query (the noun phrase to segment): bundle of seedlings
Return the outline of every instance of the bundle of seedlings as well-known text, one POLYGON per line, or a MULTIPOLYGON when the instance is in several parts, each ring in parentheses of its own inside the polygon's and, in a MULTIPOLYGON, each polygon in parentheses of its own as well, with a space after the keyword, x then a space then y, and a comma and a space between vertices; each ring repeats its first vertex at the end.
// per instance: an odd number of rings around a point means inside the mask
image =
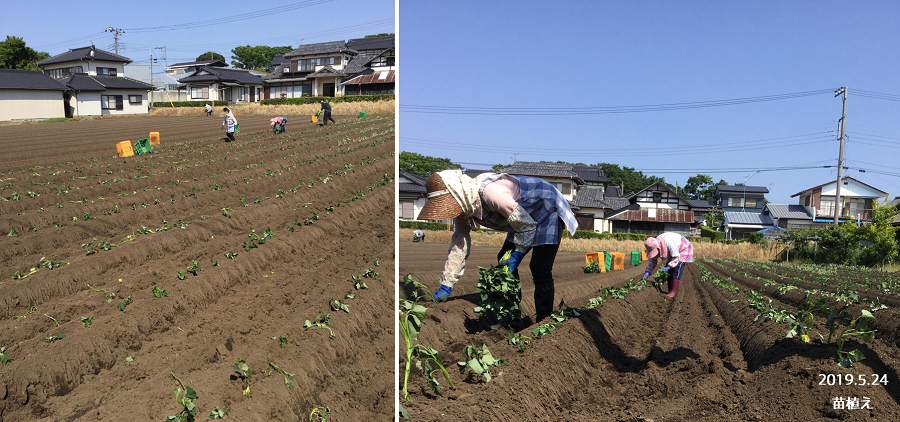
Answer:
MULTIPOLYGON (((519 306, 521 298, 521 282, 510 273, 507 265, 496 265, 489 268, 479 267, 479 279, 476 286, 476 291, 480 294, 481 304, 473 309, 476 314, 485 318, 491 328, 507 324, 512 321, 521 319, 521 312, 519 306)), ((508 251, 500 260, 501 263, 509 258, 512 251, 508 251)))
POLYGON ((599 261, 592 261, 586 265, 583 269, 584 273, 600 273, 602 272, 599 261))

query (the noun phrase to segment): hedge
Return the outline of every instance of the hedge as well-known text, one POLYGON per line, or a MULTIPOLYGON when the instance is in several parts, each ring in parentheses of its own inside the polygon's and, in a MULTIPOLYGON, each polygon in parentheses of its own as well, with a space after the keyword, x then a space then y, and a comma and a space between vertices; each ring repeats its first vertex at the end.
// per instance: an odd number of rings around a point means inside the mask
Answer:
MULTIPOLYGON (((151 107, 202 107, 211 102, 208 100, 203 100, 199 101, 187 101, 171 102, 167 101, 157 102, 152 103, 151 107)), ((227 106, 229 102, 225 101, 215 101, 213 106, 227 106)))
POLYGON ((701 237, 708 238, 714 242, 720 242, 725 240, 725 232, 716 231, 710 228, 705 226, 701 226, 701 237))
POLYGON ((399 220, 399 228, 407 228, 425 230, 447 230, 447 224, 438 222, 411 221, 409 220, 399 220))
POLYGON ((260 104, 267 105, 290 105, 317 104, 324 99, 330 103, 351 102, 375 102, 385 100, 395 100, 394 94, 383 94, 379 95, 348 95, 337 97, 304 97, 280 99, 281 98, 262 100, 260 104))

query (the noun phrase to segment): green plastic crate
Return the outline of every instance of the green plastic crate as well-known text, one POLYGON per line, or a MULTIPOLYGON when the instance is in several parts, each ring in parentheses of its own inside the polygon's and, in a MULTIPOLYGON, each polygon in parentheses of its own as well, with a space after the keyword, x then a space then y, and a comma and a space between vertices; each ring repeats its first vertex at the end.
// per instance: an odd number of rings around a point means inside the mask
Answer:
POLYGON ((612 271, 612 256, 609 251, 598 251, 603 253, 605 260, 604 258, 604 263, 606 271, 608 272, 612 271))
POLYGON ((636 266, 640 265, 640 252, 638 251, 633 251, 631 254, 631 265, 636 266))
POLYGON ((362 118, 366 117, 367 113, 366 111, 360 111, 358 117, 358 118, 362 118))
POLYGON ((140 155, 148 153, 152 153, 153 147, 150 143, 148 138, 143 138, 134 143, 134 151, 135 155, 140 155))

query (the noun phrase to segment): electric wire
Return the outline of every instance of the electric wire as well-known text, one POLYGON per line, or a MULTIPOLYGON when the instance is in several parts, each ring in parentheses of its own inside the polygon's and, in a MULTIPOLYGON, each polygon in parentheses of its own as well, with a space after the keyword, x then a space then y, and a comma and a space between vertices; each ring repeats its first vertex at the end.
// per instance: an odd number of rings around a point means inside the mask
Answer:
POLYGON ((333 0, 310 0, 302 2, 261 10, 253 12, 244 13, 237 15, 206 20, 186 23, 140 28, 125 28, 126 33, 138 33, 190 29, 241 21, 248 19, 262 17, 269 17, 282 14, 288 11, 324 4, 333 0))

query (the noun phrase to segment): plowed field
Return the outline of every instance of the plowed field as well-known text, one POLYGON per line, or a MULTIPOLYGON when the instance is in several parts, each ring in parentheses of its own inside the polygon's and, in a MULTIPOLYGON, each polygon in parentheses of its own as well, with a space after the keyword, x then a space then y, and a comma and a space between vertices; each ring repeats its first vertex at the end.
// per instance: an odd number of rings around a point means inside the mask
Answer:
MULTIPOLYGON (((416 421, 506 421, 510 420, 577 421, 744 421, 900 420, 900 356, 897 306, 875 312, 876 339, 870 343, 846 342, 844 350, 859 349, 866 357, 848 370, 837 365, 835 344, 803 344, 796 338, 784 338, 789 324, 753 321, 757 313, 749 309, 743 291, 764 289, 763 294, 776 305, 795 312, 804 290, 792 290, 781 296, 759 279, 738 275, 724 263, 688 264, 678 296, 672 301, 651 286, 628 292, 625 300, 608 298, 605 303, 559 324, 550 336, 532 336, 536 323, 518 332, 535 338, 521 355, 508 341, 508 330, 485 331, 472 309, 480 301, 475 289, 479 266, 495 265, 497 249, 475 246, 469 258, 466 273, 454 289, 454 294, 447 303, 421 303, 427 307, 427 320, 419 336, 419 343, 438 350, 453 382, 455 390, 437 373, 443 389, 440 396, 433 394, 420 370, 413 368, 410 378, 411 401, 401 401, 416 421), (464 360, 463 347, 487 345, 494 357, 506 362, 491 369, 492 381, 459 372, 457 362, 464 360), (737 283, 742 293, 734 293, 700 280, 700 265, 737 283), (887 385, 837 385, 827 386, 827 374, 852 375, 856 383, 886 376, 887 385), (845 409, 835 409, 835 397, 845 404, 845 409), (849 397, 860 400, 848 407, 849 397)), ((562 299, 570 306, 584 309, 603 287, 622 287, 627 280, 640 279, 646 264, 604 274, 583 274, 584 254, 560 251, 554 267, 557 303, 562 299)), ((399 272, 436 289, 448 248, 445 244, 404 242, 401 238, 399 272)), ((526 257, 519 270, 523 280, 522 314, 534 318, 533 287, 526 257)), ((405 345, 401 339, 400 384, 402 389, 405 345)), ((867 301, 849 308, 856 315, 871 305, 867 301)), ((802 277, 812 282, 817 277, 807 273, 802 277)), ((401 296, 409 297, 409 288, 402 288, 401 296)))
POLYGON ((10 362, 0 367, 0 421, 161 421, 182 411, 172 392, 182 384, 196 391, 197 420, 207 419, 213 407, 230 408, 226 421, 304 421, 316 406, 328 406, 335 420, 382 420, 394 410, 394 218, 394 117, 390 116, 339 119, 339 124, 321 127, 299 117, 288 123, 286 135, 272 135, 267 118, 239 117, 242 129, 235 143, 225 143, 220 119, 201 117, 143 117, 7 126, 0 131, 0 231, 0 346, 10 362), (147 137, 150 131, 160 131, 161 141, 152 154, 123 158, 115 157, 115 143, 147 137), (332 326, 304 328, 304 322, 329 313, 332 326), (231 366, 244 359, 251 370, 249 396, 242 395, 249 377, 231 366), (347 312, 330 308, 331 298, 349 306, 347 312), (294 376, 290 379, 275 370, 275 366, 294 376), (156 298, 155 286, 168 293, 156 298))

